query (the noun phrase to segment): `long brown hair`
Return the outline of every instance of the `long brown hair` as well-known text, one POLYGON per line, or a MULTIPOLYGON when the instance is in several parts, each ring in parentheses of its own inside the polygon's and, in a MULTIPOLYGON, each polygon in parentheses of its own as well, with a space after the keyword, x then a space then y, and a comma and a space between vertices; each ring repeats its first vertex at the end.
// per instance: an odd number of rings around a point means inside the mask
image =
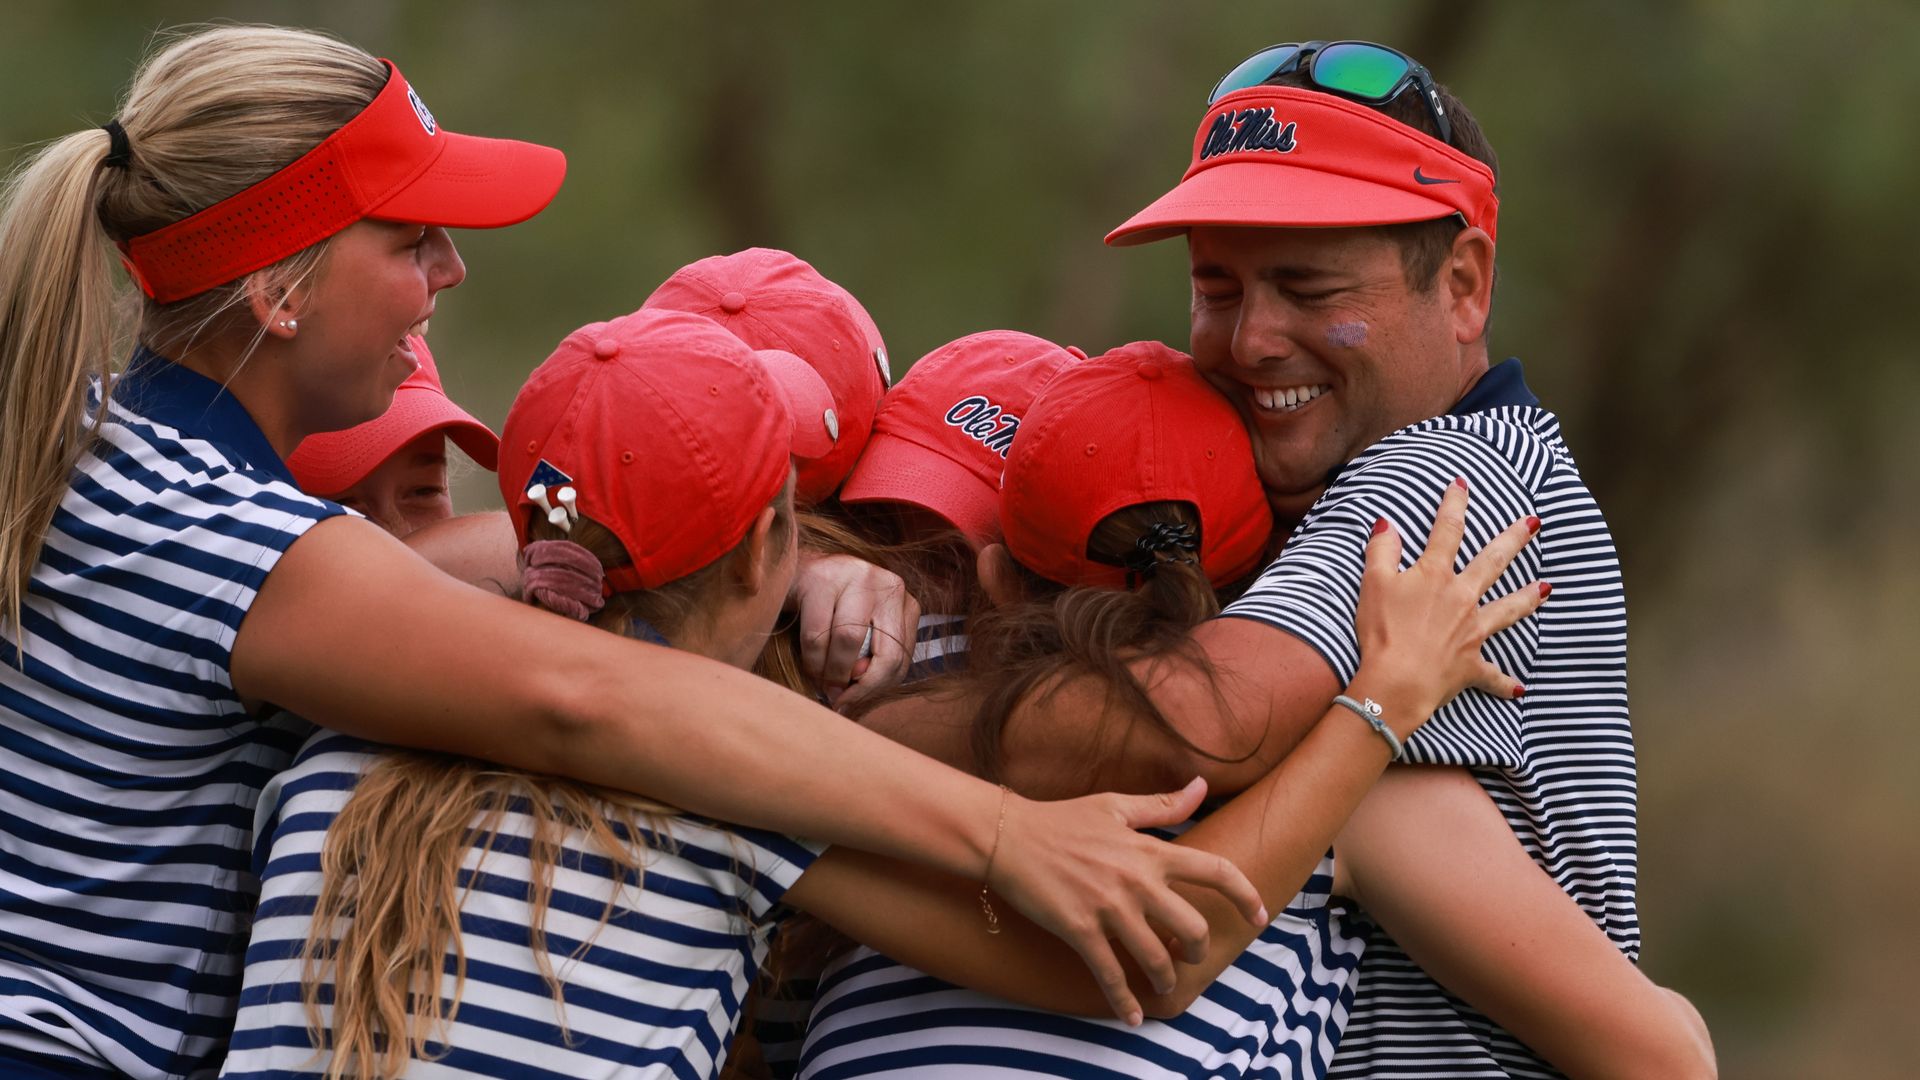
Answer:
POLYGON ((135 318, 117 324, 113 242, 154 231, 234 195, 291 163, 365 108, 385 83, 386 70, 371 54, 322 34, 272 27, 222 27, 175 35, 140 66, 116 115, 132 147, 126 167, 107 167, 112 139, 97 127, 58 139, 25 160, 8 179, 0 199, 0 626, 16 628, 29 577, 75 464, 90 441, 86 404, 90 385, 106 386, 116 345, 132 337, 165 351, 244 323, 250 288, 290 289, 316 272, 328 247, 324 241, 254 275, 165 306, 145 300, 135 318))
MULTIPOLYGON (((972 730, 976 772, 991 780, 1002 775, 1001 744, 1006 724, 1017 708, 1031 699, 1039 701, 1077 679, 1090 678, 1105 690, 1108 709, 1133 721, 1152 724, 1195 752, 1216 760, 1232 760, 1195 746, 1158 710, 1136 670, 1139 663, 1191 665, 1213 682, 1217 674, 1187 635, 1194 625, 1220 612, 1219 598, 1196 559, 1162 557, 1132 589, 1083 586, 1063 587, 1019 566, 1025 596, 1013 602, 977 611, 968 621, 969 647, 965 669, 926 687, 931 694, 958 690, 976 702, 972 730)), ((1190 527, 1197 536, 1201 525, 1197 509, 1187 502, 1160 501, 1127 506, 1104 517, 1092 531, 1085 549, 1090 560, 1125 567, 1139 540, 1160 525, 1190 527)))
MULTIPOLYGON (((604 928, 618 900, 641 891, 649 835, 665 850, 674 850, 669 821, 676 809, 630 794, 447 754, 390 749, 360 779, 350 799, 328 830, 321 857, 322 886, 303 953, 303 997, 313 1046, 334 1051, 325 1074, 329 1080, 346 1077, 395 1078, 454 1022, 463 992, 466 960, 458 921, 466 892, 459 880, 468 852, 477 848, 482 861, 493 851, 509 811, 530 821, 529 945, 552 997, 563 1037, 566 1031, 564 987, 547 950, 544 928, 554 869, 570 834, 584 834, 610 865, 611 887, 599 921, 604 928), (454 957, 452 1003, 444 1005, 439 986, 449 949, 454 957), (333 983, 331 1039, 320 1008, 320 987, 333 983)), ((747 540, 702 569, 657 588, 617 593, 588 621, 603 629, 623 634, 640 618, 671 638, 720 600, 725 566, 744 556, 747 540)), ((628 556, 611 529, 582 518, 567 533, 536 517, 528 539, 568 539, 586 548, 607 568, 627 564, 628 556)), ((782 550, 792 525, 783 491, 769 535, 771 550, 782 550)), ((570 957, 580 956, 595 939, 590 934, 570 957)))

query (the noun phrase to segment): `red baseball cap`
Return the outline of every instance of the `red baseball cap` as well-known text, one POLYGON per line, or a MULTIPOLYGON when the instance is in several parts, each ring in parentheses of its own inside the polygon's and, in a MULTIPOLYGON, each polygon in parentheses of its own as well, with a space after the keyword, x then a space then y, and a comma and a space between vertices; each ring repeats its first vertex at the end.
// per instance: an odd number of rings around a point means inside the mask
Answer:
POLYGON ((385 86, 362 111, 309 152, 267 178, 183 220, 117 244, 131 275, 146 295, 163 304, 193 296, 285 259, 365 218, 447 227, 494 228, 524 221, 543 209, 557 192, 565 172, 565 156, 558 150, 524 142, 459 135, 441 128, 420 97, 390 61, 382 60, 389 72, 385 86))
POLYGON ((641 307, 687 311, 714 319, 755 349, 776 349, 796 355, 817 370, 832 392, 838 445, 831 453, 800 465, 796 491, 803 502, 817 502, 831 495, 843 482, 866 446, 878 406, 891 380, 886 350, 877 326, 855 296, 788 251, 754 247, 729 255, 706 258, 679 269, 648 297, 641 307))
POLYGON ((1258 567, 1273 528, 1271 512, 1257 475, 1250 440, 1234 407, 1202 378, 1188 356, 1158 342, 1136 342, 1063 369, 1033 402, 1012 445, 999 498, 1008 549, 1022 565, 1061 584, 1127 587, 1128 570, 1089 559, 1086 547, 1095 526, 1111 513, 1142 502, 1173 501, 1192 503, 1200 516, 1199 558, 1202 569, 1216 586, 1237 580, 1258 567))
POLYGON ((958 528, 976 548, 992 542, 1000 533, 998 486, 1009 448, 1031 402, 1056 373, 1085 355, 1022 332, 995 330, 968 335, 933 350, 915 364, 886 395, 875 418, 873 437, 840 492, 843 503, 890 501, 916 505, 936 513, 958 528))
POLYGON ((423 337, 409 336, 409 344, 420 366, 399 386, 388 409, 381 416, 345 430, 306 437, 286 462, 302 490, 315 494, 328 495, 343 493, 357 484, 395 452, 420 436, 436 430, 443 431, 465 454, 490 472, 497 467, 499 440, 492 430, 447 398, 433 358, 423 337))
POLYGON ((817 373, 791 354, 758 353, 709 319, 688 313, 644 310, 606 322, 590 324, 570 334, 531 375, 510 409, 503 430, 498 482, 520 544, 525 546, 532 516, 567 504, 567 488, 578 513, 613 530, 633 562, 607 571, 610 592, 656 587, 702 568, 735 547, 784 484, 795 457, 830 452, 833 442, 812 418, 832 397, 817 373))
POLYGON ((1361 104, 1328 94, 1298 87, 1258 86, 1231 92, 1209 106, 1194 139, 1191 164, 1178 185, 1106 236, 1108 245, 1131 245, 1180 235, 1193 226, 1324 227, 1379 225, 1428 220, 1455 215, 1496 237, 1498 203, 1492 170, 1484 163, 1420 131, 1361 104))

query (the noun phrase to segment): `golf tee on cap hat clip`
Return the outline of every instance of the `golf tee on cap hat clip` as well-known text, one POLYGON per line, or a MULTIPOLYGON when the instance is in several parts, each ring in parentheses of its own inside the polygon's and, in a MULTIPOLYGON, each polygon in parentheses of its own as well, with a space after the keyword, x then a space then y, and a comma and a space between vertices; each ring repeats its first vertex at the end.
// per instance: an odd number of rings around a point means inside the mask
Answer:
POLYGON ((832 398, 817 373, 789 353, 757 352, 708 318, 679 311, 643 310, 572 332, 530 376, 510 409, 503 431, 498 483, 522 548, 535 513, 570 533, 578 519, 590 519, 612 531, 632 561, 606 572, 612 592, 652 588, 692 573, 733 549, 785 484, 796 453, 818 455, 834 445, 817 418, 832 398))
POLYGON ((1193 226, 1310 227, 1365 226, 1431 220, 1453 215, 1497 239, 1498 204, 1492 171, 1481 161, 1361 104, 1314 90, 1281 86, 1258 86, 1228 93, 1210 106, 1196 133, 1189 167, 1178 185, 1110 233, 1105 241, 1118 247, 1178 236, 1193 226))
POLYGON ((558 190, 565 171, 565 158, 558 150, 525 142, 462 135, 442 129, 392 62, 383 60, 389 72, 387 83, 364 110, 307 153, 265 179, 185 219, 119 243, 123 261, 142 292, 161 304, 188 298, 280 261, 366 218, 445 227, 495 228, 526 220, 544 208, 558 190))

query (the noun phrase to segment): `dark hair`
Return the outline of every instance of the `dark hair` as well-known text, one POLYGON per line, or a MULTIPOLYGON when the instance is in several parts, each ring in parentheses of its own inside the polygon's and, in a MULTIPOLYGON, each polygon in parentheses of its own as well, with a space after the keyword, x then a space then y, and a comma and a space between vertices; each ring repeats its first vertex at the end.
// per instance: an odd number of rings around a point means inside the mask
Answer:
MULTIPOLYGON (((1376 227, 1399 246, 1405 279, 1409 287, 1422 292, 1429 291, 1452 246, 1453 240, 1464 227, 1457 216, 1376 227)), ((1486 135, 1468 108, 1444 86, 1437 82, 1433 85, 1451 129, 1450 146, 1487 165, 1494 175, 1497 192, 1499 170, 1497 156, 1486 135)), ((1368 107, 1436 139, 1440 136, 1428 107, 1415 89, 1409 89, 1388 103, 1368 107)), ((1272 79, 1272 84, 1316 90, 1303 72, 1292 72, 1272 79)))
MULTIPOLYGON (((1135 670, 1140 660, 1190 665, 1212 680, 1216 673, 1187 635, 1194 625, 1220 612, 1219 600, 1197 559, 1160 560, 1136 588, 1066 587, 1020 566, 1027 593, 1022 601, 978 611, 968 622, 969 652, 966 670, 946 678, 977 701, 972 731, 976 770, 988 779, 1001 777, 1001 741, 1008 719, 1027 700, 1041 701, 1069 684, 1088 677, 1105 689, 1108 709, 1132 721, 1152 724, 1198 754, 1216 760, 1230 760, 1194 745, 1158 709, 1135 670)), ((1199 511, 1189 502, 1162 501, 1128 506, 1105 516, 1088 537, 1087 558, 1110 565, 1125 567, 1137 540, 1160 525, 1200 529, 1199 511)))

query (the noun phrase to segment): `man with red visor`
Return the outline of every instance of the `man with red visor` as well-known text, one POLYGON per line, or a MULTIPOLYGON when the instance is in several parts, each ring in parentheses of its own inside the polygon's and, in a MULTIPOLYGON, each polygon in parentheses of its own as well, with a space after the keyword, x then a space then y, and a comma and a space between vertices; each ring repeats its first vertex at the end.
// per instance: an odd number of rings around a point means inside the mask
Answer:
MULTIPOLYGON (((1225 693, 1192 669, 1168 671, 1158 698, 1166 714, 1214 760, 1170 738, 1136 737, 1131 780, 1199 768, 1217 791, 1242 788, 1288 751, 1352 676, 1359 661, 1353 626, 1366 540, 1378 520, 1404 535, 1406 560, 1421 553, 1445 485, 1457 479, 1473 492, 1465 527, 1470 555, 1517 517, 1538 517, 1539 534, 1489 596, 1538 579, 1554 592, 1540 613, 1490 640, 1486 656, 1525 686, 1509 700, 1469 690, 1414 734, 1336 846, 1349 919, 1368 940, 1356 996, 1331 1076, 1592 1076, 1631 1060, 1668 1076, 1675 1061, 1712 1062, 1703 1025, 1682 1001, 1695 1046, 1647 1046, 1645 1018, 1597 1007, 1591 1027, 1574 1032, 1543 1009, 1576 983, 1596 1001, 1646 1000, 1637 968, 1635 761, 1626 694, 1624 597, 1614 543, 1552 416, 1525 386, 1519 360, 1488 361, 1497 228, 1496 157, 1472 115, 1404 53, 1365 42, 1312 43, 1265 48, 1226 75, 1211 94, 1180 183, 1106 237, 1116 247, 1185 235, 1191 255, 1191 350, 1198 367, 1243 417, 1285 548, 1242 598, 1193 634, 1225 693), (1393 937, 1399 913, 1453 903, 1481 932, 1453 942, 1393 937), (1473 954, 1514 957, 1495 984, 1457 960, 1473 954), (1392 880, 1370 879, 1366 868, 1388 864, 1392 880)), ((1008 730, 1008 759, 1034 776, 1055 775, 1104 736, 1058 711, 1008 730)))

